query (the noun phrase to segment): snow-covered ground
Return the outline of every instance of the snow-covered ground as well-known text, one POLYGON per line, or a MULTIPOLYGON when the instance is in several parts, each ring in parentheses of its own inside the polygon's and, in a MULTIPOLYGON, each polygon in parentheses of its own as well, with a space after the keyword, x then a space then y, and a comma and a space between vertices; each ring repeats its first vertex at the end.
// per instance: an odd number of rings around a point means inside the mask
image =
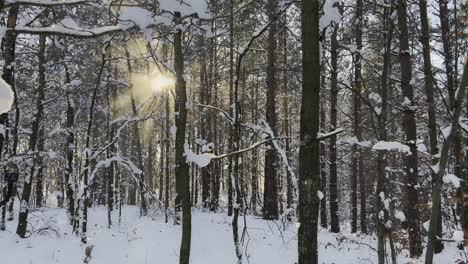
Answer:
MULTIPOLYGON (((89 214, 89 245, 95 245, 90 263, 103 264, 178 264, 179 245, 181 236, 181 228, 170 223, 165 224, 162 217, 138 217, 138 207, 124 207, 122 215, 122 221, 119 226, 115 215, 112 229, 107 228, 106 208, 91 208, 89 214)), ((8 222, 6 232, 0 232, 0 263, 17 264, 48 264, 57 263, 66 264, 83 263, 85 248, 71 231, 65 211, 61 209, 52 208, 31 212, 30 217, 31 225, 37 233, 24 240, 15 235, 16 221, 8 222), (49 228, 39 232, 44 226, 49 228)), ((266 221, 249 216, 247 220, 248 231, 244 243, 244 263, 257 264, 292 264, 297 262, 297 230, 295 224, 284 228, 280 222, 266 221)), ((224 213, 215 214, 206 212, 194 211, 193 218, 191 264, 227 264, 236 263, 232 237, 231 218, 224 213)), ((371 236, 343 234, 337 235, 321 230, 319 234, 319 255, 320 263, 376 263, 376 240, 371 236)), ((456 263, 458 259, 466 260, 452 242, 446 245, 446 249, 442 254, 436 255, 435 263, 456 263)), ((424 261, 411 262, 401 253, 398 263, 421 263, 424 261)), ((239 225, 244 226, 242 217, 239 225)))

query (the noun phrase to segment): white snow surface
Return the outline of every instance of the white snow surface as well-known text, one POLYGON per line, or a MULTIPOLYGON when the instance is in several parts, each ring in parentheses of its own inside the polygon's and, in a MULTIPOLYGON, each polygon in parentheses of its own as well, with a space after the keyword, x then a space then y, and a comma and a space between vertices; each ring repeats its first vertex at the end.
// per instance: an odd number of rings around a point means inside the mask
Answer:
MULTIPOLYGON (((165 224, 163 216, 155 213, 150 217, 139 217, 139 208, 128 206, 122 209, 122 221, 119 226, 117 219, 117 210, 113 214, 113 226, 108 230, 107 225, 106 207, 94 207, 89 209, 88 245, 94 245, 90 264, 145 264, 150 263, 177 264, 181 237, 181 226, 174 226, 171 219, 165 224)), ((15 235, 16 221, 7 222, 7 231, 0 231, 0 263, 23 264, 83 264, 85 247, 77 236, 73 235, 64 209, 50 208, 43 208, 39 210, 31 210, 29 218, 29 231, 32 226, 35 231, 48 227, 49 229, 33 234, 24 240, 15 235)), ((266 221, 256 217, 247 216, 248 233, 243 249, 245 263, 262 264, 292 264, 297 262, 297 226, 293 222, 283 229, 281 222, 266 221)), ((232 239, 231 218, 224 213, 213 213, 203 212, 193 209, 191 255, 191 264, 234 264, 236 260, 232 239)), ((323 229, 319 229, 318 239, 319 243, 319 263, 353 264, 358 263, 377 263, 377 241, 375 237, 358 234, 349 234, 344 224, 344 234, 333 234, 323 229)), ((444 251, 434 256, 434 263, 456 263, 455 260, 462 259, 463 251, 458 250, 455 243, 446 243, 444 251)), ((403 251, 398 257, 398 263, 408 263, 407 251, 403 251)), ((424 263, 422 258, 409 263, 424 263)), ((241 231, 243 227, 242 217, 239 223, 241 231)))
POLYGON ((0 79, 0 114, 8 112, 10 110, 14 100, 14 94, 9 85, 1 78, 0 79))
POLYGON ((460 183, 461 179, 455 175, 453 174, 447 174, 443 176, 443 182, 449 184, 447 183, 452 183, 455 188, 459 188, 460 187, 460 183))
POLYGON ((406 145, 402 143, 394 141, 380 141, 373 145, 372 149, 375 150, 385 150, 389 151, 393 150, 404 153, 408 154, 412 153, 410 152, 410 148, 406 145))

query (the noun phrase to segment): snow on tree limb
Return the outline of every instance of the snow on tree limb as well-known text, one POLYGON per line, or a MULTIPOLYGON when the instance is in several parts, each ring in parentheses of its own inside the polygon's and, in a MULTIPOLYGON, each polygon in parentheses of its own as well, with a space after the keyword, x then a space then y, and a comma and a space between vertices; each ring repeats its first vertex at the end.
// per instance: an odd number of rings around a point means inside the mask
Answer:
POLYGON ((74 0, 60 1, 40 0, 18 0, 16 1, 9 1, 5 3, 4 7, 9 7, 14 5, 31 6, 49 7, 58 6, 74 5, 90 3, 89 2, 88 0, 74 0))
POLYGON ((10 110, 14 100, 14 94, 10 86, 4 80, 0 78, 0 114, 6 113, 10 110))

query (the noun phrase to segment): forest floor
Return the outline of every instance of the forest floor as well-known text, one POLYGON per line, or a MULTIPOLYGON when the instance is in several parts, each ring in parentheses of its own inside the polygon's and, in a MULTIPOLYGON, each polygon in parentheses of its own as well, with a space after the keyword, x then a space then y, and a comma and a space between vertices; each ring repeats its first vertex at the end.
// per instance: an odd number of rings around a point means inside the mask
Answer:
MULTIPOLYGON (((122 220, 118 225, 116 212, 114 212, 113 219, 115 223, 109 230, 107 226, 107 208, 91 208, 89 212, 89 245, 94 245, 90 264, 178 264, 179 246, 181 235, 181 226, 174 226, 172 222, 164 223, 164 217, 157 214, 152 217, 139 217, 138 207, 123 207, 122 220)), ((7 222, 7 231, 0 233, 0 264, 50 264, 55 263, 66 264, 83 263, 85 248, 77 237, 73 235, 64 209, 46 208, 30 212, 30 229, 33 228, 35 233, 26 239, 19 239, 15 233, 16 221, 7 222)), ((297 262, 297 227, 293 225, 285 226, 279 221, 265 221, 249 215, 246 219, 248 229, 244 241, 244 263, 257 264, 292 264, 297 262)), ((233 246, 231 220, 225 213, 211 213, 194 210, 193 216, 191 260, 191 264, 234 264, 236 259, 233 246)), ((377 263, 376 241, 374 236, 343 234, 333 234, 321 229, 319 236, 319 255, 320 263, 348 263, 352 264, 365 263, 377 263)), ((442 254, 436 255, 434 263, 457 263, 457 260, 465 260, 464 252, 457 249, 455 243, 449 243, 442 254)), ((403 251, 398 257, 398 263, 422 263, 422 260, 410 262, 403 251)), ((240 221, 241 231, 245 220, 241 217, 240 221)))

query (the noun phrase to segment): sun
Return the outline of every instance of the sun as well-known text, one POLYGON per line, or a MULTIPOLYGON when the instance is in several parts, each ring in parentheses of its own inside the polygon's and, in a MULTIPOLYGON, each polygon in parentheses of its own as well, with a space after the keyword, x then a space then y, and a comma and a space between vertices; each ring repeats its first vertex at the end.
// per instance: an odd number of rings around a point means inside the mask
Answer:
POLYGON ((152 79, 152 92, 153 96, 159 96, 172 87, 173 87, 175 82, 174 79, 163 75, 158 75, 158 76, 152 79))

